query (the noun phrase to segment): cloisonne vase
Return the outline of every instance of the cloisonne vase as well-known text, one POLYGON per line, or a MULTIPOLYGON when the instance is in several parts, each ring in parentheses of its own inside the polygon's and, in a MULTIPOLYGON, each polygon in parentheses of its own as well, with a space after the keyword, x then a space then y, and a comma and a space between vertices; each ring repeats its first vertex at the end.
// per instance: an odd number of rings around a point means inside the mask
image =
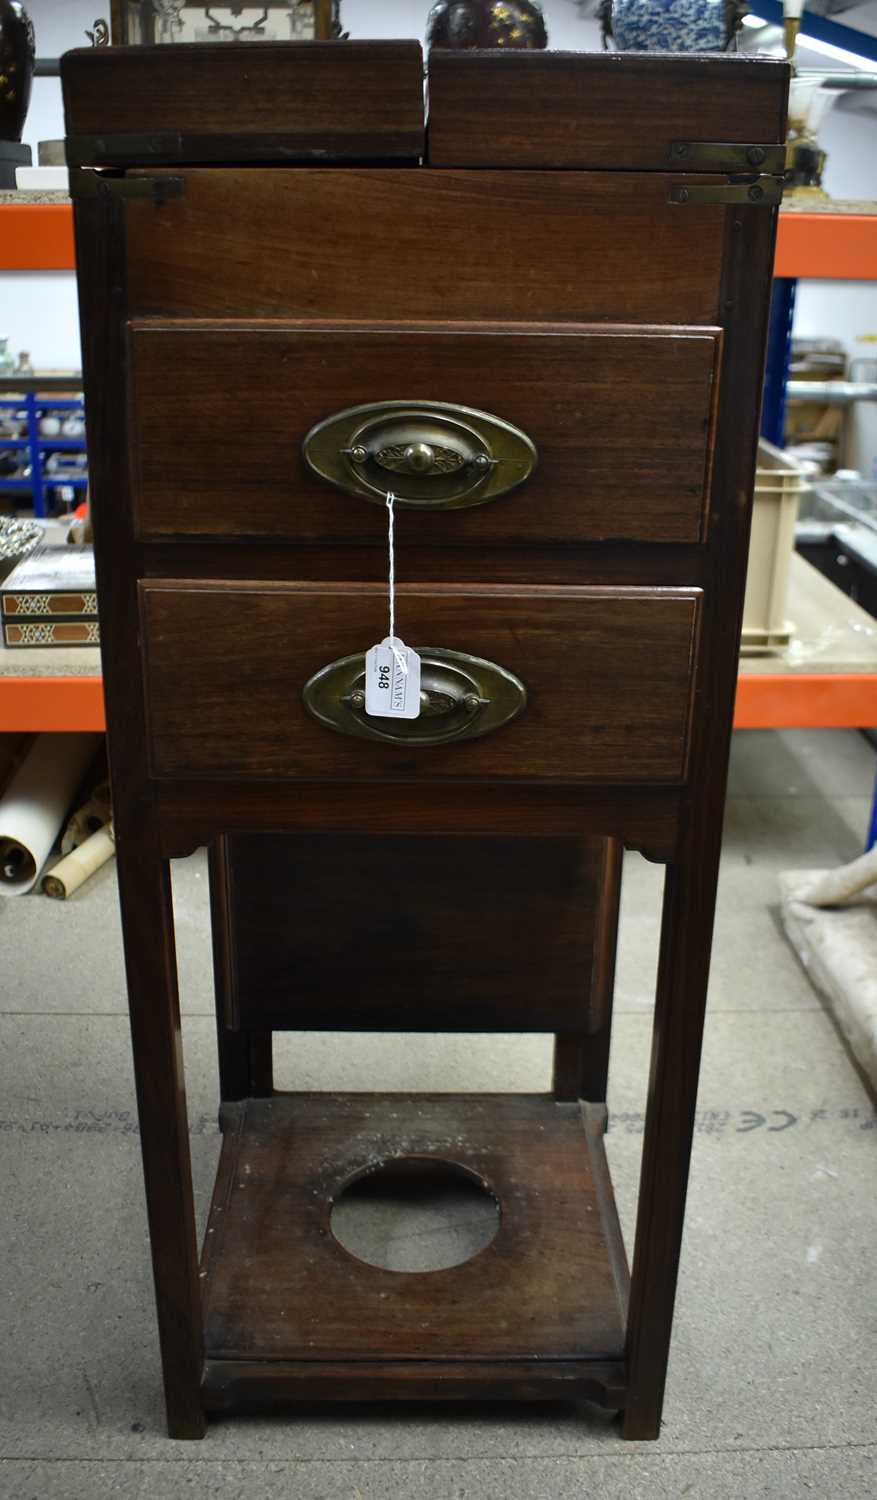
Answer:
POLYGON ((30 99, 35 60, 35 45, 33 28, 29 17, 19 0, 0 0, 0 141, 20 142, 30 99))

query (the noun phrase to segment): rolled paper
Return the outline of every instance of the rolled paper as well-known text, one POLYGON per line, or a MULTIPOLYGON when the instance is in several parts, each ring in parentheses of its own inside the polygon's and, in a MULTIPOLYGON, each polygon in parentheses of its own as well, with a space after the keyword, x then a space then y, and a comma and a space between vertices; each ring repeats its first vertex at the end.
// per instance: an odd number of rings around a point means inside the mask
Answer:
POLYGON ((42 880, 42 890, 47 896, 61 900, 67 899, 84 884, 87 879, 113 856, 115 849, 112 823, 108 822, 59 862, 42 880))
POLYGON ((24 895, 33 887, 59 833, 71 803, 99 744, 99 735, 58 733, 38 735, 10 781, 0 801, 0 896, 24 895))
POLYGON ((82 844, 94 833, 110 821, 112 814, 111 800, 108 782, 103 781, 92 789, 87 800, 71 813, 62 836, 60 848, 62 856, 67 855, 82 844))

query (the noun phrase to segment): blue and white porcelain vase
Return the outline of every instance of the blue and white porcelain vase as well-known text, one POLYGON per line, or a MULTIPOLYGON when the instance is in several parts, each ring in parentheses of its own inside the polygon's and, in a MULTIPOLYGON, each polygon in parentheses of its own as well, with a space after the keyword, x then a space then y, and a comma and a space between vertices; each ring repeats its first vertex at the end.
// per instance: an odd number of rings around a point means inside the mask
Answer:
POLYGON ((725 51, 736 27, 736 5, 728 0, 606 0, 603 9, 604 42, 607 34, 612 36, 617 50, 624 51, 663 52, 712 52, 725 51))

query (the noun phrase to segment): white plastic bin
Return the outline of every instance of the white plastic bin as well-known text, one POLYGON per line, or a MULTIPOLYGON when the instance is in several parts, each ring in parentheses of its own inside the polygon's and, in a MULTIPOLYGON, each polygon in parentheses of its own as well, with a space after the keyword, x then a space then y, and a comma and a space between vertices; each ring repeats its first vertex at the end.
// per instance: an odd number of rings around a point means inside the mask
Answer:
POLYGON ((768 653, 788 645, 793 625, 787 618, 788 581, 800 495, 805 487, 803 472, 798 463, 776 447, 762 439, 759 443, 750 547, 744 605, 741 653, 747 655, 768 653))

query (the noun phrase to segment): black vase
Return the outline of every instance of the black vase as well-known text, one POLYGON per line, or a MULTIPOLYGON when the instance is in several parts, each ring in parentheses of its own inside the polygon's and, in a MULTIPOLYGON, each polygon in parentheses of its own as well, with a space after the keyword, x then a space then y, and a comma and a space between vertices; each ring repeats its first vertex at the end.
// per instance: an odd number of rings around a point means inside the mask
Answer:
POLYGON ((35 45, 33 28, 30 18, 19 0, 0 0, 0 141, 19 142, 29 106, 35 59, 35 45))
POLYGON ((547 48, 547 33, 541 7, 535 0, 438 0, 429 13, 426 34, 427 47, 461 49, 484 48, 540 49, 547 48))

